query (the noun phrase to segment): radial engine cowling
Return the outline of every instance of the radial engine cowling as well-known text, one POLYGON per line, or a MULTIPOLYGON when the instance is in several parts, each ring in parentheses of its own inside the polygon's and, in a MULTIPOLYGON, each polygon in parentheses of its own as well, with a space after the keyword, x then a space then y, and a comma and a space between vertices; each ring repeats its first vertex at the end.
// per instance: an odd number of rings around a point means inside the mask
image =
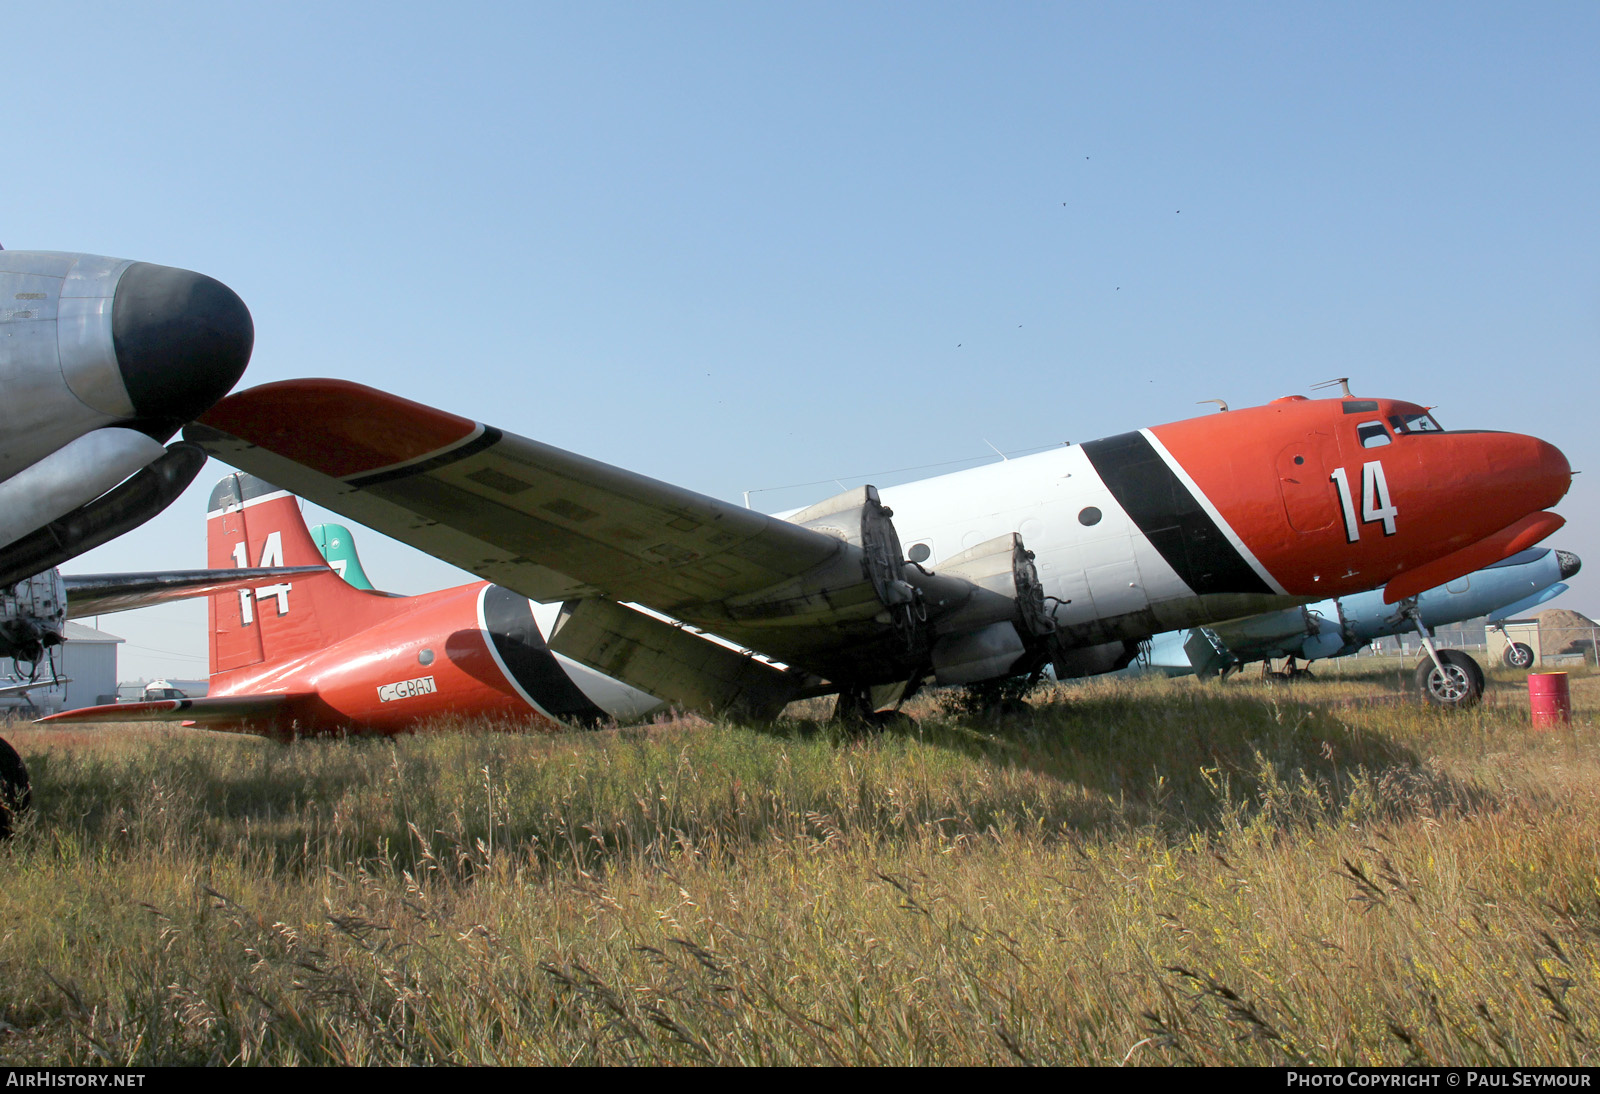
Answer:
POLYGON ((940 684, 970 683, 1007 675, 1036 652, 1053 629, 1033 560, 1017 533, 1004 534, 943 561, 935 573, 905 560, 891 510, 882 504, 876 489, 869 485, 852 490, 788 517, 793 522, 859 547, 862 582, 871 586, 881 622, 894 624, 912 650, 926 650, 940 684))
MULTIPOLYGON (((1034 555, 1026 549, 1019 533, 1008 533, 973 547, 939 563, 939 576, 961 578, 980 588, 1004 597, 1013 606, 1010 621, 1015 623, 1020 634, 1029 637, 1042 637, 1054 631, 1054 624, 1046 608, 1043 591, 1034 563, 1034 555)), ((937 629, 942 634, 949 634, 982 623, 994 622, 980 615, 990 602, 988 598, 976 598, 950 614, 939 619, 937 629)))
POLYGON ((900 541, 892 521, 893 511, 883 505, 875 486, 866 485, 826 500, 789 517, 792 522, 861 548, 863 577, 870 583, 881 605, 891 613, 897 626, 909 631, 914 625, 916 592, 904 579, 905 562, 900 541))

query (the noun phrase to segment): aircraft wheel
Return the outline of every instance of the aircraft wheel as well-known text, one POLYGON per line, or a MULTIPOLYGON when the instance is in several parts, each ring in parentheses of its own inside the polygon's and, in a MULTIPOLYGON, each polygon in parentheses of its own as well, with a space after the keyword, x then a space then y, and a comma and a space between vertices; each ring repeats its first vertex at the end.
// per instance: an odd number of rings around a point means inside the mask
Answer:
POLYGON ((20 756, 8 742, 0 738, 0 839, 9 838, 13 831, 15 822, 28 807, 31 799, 31 788, 27 769, 20 756))
POLYGON ((1477 703, 1483 693, 1484 681, 1482 669, 1473 658, 1460 651, 1447 649, 1438 651, 1445 670, 1442 674, 1431 658, 1425 658, 1419 665, 1416 672, 1417 686, 1424 699, 1434 705, 1448 709, 1463 709, 1477 703))
POLYGON ((1521 670, 1531 668, 1535 660, 1534 650, 1526 644, 1518 642, 1508 644, 1503 654, 1503 663, 1508 667, 1521 670))

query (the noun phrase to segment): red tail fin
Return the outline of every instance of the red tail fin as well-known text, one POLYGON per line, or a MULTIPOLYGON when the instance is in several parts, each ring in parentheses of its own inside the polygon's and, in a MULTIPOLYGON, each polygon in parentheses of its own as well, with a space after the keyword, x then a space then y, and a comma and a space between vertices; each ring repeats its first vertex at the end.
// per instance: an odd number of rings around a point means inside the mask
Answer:
MULTIPOLYGON (((211 597, 209 607, 211 633, 210 662, 213 695, 218 691, 218 676, 242 669, 289 660, 320 649, 369 626, 379 617, 399 610, 405 599, 354 589, 331 571, 264 584, 256 588, 211 597)), ((309 533, 295 497, 249 475, 237 472, 221 480, 212 492, 207 513, 208 567, 326 565, 309 533)))

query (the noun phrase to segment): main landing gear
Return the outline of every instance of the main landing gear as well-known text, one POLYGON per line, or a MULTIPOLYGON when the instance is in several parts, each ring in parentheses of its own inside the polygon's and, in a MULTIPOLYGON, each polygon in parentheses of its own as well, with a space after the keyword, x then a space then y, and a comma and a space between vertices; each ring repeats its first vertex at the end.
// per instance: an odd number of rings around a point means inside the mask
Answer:
POLYGON ((1294 681, 1313 678, 1313 674, 1309 668, 1297 666, 1296 657, 1292 655, 1287 658, 1284 671, 1276 672, 1272 670, 1272 662, 1270 658, 1263 662, 1262 677, 1263 681, 1294 681))
POLYGON ((839 692, 832 719, 844 726, 873 731, 898 728, 909 728, 915 726, 915 720, 909 715, 897 709, 876 710, 873 699, 873 688, 847 687, 839 692))

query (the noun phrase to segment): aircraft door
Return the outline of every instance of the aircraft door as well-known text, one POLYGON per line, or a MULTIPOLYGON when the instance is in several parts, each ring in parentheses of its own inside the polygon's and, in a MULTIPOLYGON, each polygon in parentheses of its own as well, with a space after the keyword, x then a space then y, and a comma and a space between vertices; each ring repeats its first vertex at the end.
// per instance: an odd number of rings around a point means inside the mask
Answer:
POLYGON ((1338 463, 1338 446, 1329 434, 1313 432, 1285 447, 1277 457, 1276 466, 1282 503, 1289 524, 1295 531, 1308 534, 1325 531, 1336 524, 1341 512, 1335 486, 1331 478, 1332 470, 1338 463))

